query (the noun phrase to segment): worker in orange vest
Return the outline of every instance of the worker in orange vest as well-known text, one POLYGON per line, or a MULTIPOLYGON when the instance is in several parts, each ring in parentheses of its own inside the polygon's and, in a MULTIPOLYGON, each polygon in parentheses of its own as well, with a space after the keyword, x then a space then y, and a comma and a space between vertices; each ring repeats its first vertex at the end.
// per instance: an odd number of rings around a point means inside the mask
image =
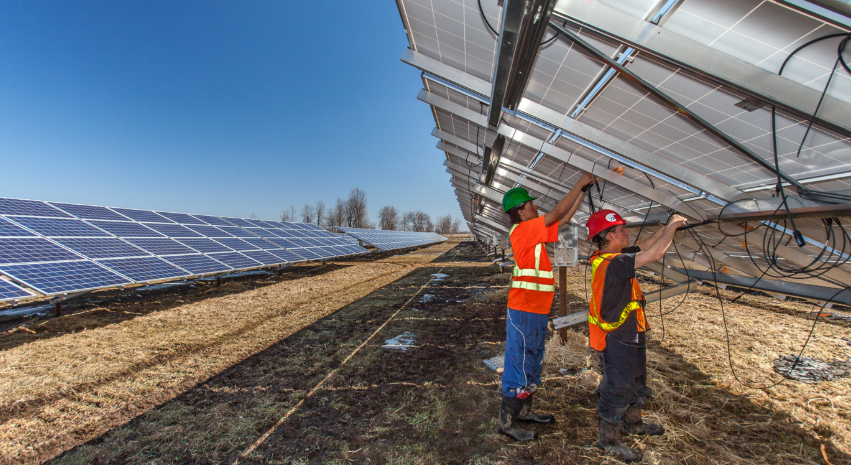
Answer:
POLYGON ((646 384, 646 360, 645 331, 649 330, 644 311, 645 300, 635 276, 636 269, 662 258, 670 246, 677 228, 685 224, 687 220, 679 215, 673 215, 667 225, 642 242, 642 247, 630 247, 628 233, 625 228, 626 222, 619 214, 611 210, 600 210, 590 216, 587 222, 587 237, 598 249, 590 258, 592 278, 592 298, 588 315, 591 347, 598 352, 603 366, 603 375, 598 389, 600 397, 597 408, 599 417, 599 436, 596 446, 628 462, 640 460, 642 454, 618 441, 618 433, 631 434, 658 435, 664 434, 664 429, 660 424, 643 422, 641 411, 652 391, 646 384))
POLYGON ((549 313, 554 298, 555 282, 549 258, 543 243, 558 241, 558 227, 570 221, 582 201, 582 187, 594 182, 596 178, 588 173, 584 173, 568 194, 560 201, 552 211, 540 216, 534 200, 524 188, 518 187, 509 190, 503 198, 502 206, 513 224, 509 233, 515 264, 508 300, 504 370, 502 374, 502 398, 497 431, 519 441, 535 439, 535 433, 521 428, 514 421, 550 424, 555 421, 553 415, 540 415, 532 412, 532 402, 535 391, 540 383, 541 364, 543 359, 549 313))

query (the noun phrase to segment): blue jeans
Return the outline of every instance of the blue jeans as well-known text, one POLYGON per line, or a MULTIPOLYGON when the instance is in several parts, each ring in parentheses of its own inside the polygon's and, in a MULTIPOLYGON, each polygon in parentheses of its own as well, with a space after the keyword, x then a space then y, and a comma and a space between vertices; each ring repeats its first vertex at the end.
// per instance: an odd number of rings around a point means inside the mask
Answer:
POLYGON ((531 384, 540 385, 540 375, 545 346, 548 320, 548 314, 537 314, 508 308, 507 312, 505 357, 504 368, 502 375, 502 395, 509 397, 516 397, 519 391, 524 388, 528 390, 531 384))

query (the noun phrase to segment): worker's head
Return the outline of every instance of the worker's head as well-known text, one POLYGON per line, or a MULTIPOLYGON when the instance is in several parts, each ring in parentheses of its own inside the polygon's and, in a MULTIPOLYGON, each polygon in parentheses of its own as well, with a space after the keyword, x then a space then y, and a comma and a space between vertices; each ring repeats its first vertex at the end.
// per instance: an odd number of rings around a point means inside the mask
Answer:
POLYGON ((503 198, 502 203, 504 210, 508 215, 513 225, 538 217, 538 208, 533 202, 536 198, 530 196, 527 190, 521 187, 517 187, 507 191, 503 198))
POLYGON ((590 216, 586 224, 587 235, 586 240, 590 241, 600 250, 608 247, 618 250, 629 245, 629 240, 628 233, 625 228, 626 222, 620 215, 612 210, 600 210, 590 216))

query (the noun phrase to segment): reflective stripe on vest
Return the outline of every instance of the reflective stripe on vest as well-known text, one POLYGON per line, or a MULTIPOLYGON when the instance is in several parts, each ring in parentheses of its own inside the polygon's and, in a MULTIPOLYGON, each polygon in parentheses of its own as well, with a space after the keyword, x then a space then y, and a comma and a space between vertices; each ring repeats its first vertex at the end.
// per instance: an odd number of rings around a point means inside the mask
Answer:
MULTIPOLYGON (((644 320, 643 308, 639 300, 643 301, 644 297, 638 286, 637 280, 631 279, 631 296, 632 300, 625 306, 618 318, 618 322, 607 322, 595 315, 599 315, 600 309, 596 308, 602 303, 601 296, 593 295, 590 304, 590 310, 588 316, 589 324, 596 326, 606 332, 614 331, 622 325, 633 311, 639 311, 639 320, 644 320)), ((596 274, 598 266, 609 257, 617 254, 606 254, 605 258, 602 254, 592 259, 592 281, 597 278, 596 274)), ((639 331, 644 331, 646 323, 645 321, 638 321, 639 331)), ((605 279, 604 276, 599 279, 605 279)))
MULTIPOLYGON (((513 268, 511 287, 515 288, 545 292, 555 292, 555 284, 545 284, 515 280, 516 277, 528 277, 548 279, 554 279, 554 275, 552 271, 544 271, 540 270, 540 265, 541 253, 543 248, 542 244, 537 244, 535 248, 535 269, 522 269, 517 265, 513 268)), ((509 231, 509 237, 513 232, 518 224, 514 224, 509 231)))

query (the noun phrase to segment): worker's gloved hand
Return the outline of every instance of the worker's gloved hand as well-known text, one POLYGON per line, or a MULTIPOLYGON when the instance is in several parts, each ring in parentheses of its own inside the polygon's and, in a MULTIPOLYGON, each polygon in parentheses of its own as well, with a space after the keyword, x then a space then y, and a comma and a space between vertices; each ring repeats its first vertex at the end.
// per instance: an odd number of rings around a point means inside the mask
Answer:
POLYGON ((582 190, 583 192, 587 191, 590 187, 598 179, 592 173, 584 172, 579 180, 576 184, 583 186, 582 190))

